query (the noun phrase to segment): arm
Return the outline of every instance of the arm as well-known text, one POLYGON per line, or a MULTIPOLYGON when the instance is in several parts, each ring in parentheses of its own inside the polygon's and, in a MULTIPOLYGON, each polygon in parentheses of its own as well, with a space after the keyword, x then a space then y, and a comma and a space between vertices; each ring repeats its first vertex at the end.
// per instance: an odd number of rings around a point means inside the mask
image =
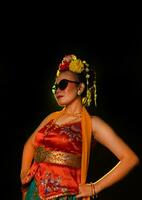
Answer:
MULTIPOLYGON (((35 133, 33 133, 27 141, 24 146, 22 158, 21 170, 20 179, 21 177, 21 182, 23 185, 23 180, 26 176, 28 172, 28 170, 29 170, 33 159, 34 153, 34 143, 33 143, 36 131, 35 133)), ((27 192, 27 188, 22 185, 21 189, 22 193, 22 200, 25 200, 25 197, 27 192)))
MULTIPOLYGON (((35 137, 38 131, 47 123, 48 117, 48 115, 41 123, 34 132, 28 139, 24 145, 22 158, 21 169, 20 177, 21 179, 21 183, 23 183, 23 181, 22 181, 26 176, 31 166, 34 156, 34 150, 35 152, 34 143, 35 137)), ((25 200, 25 196, 26 196, 27 189, 22 187, 21 190, 22 188, 22 200, 25 200)))
POLYGON ((101 119, 97 117, 93 117, 92 120, 93 135, 97 141, 109 149, 119 160, 118 164, 111 170, 99 180, 95 183, 96 192, 99 192, 104 189, 110 186, 124 178, 139 162, 139 160, 137 156, 129 146, 120 138, 108 124, 101 119))
POLYGON ((35 149, 34 148, 34 143, 35 137, 37 133, 47 122, 49 116, 47 116, 40 124, 34 132, 28 139, 24 145, 22 157, 21 170, 21 175, 20 173, 21 181, 22 183, 22 180, 26 175, 31 166, 32 160, 33 162, 34 153, 35 149))
POLYGON ((34 155, 34 140, 36 132, 36 130, 29 138, 24 145, 22 158, 21 171, 20 178, 21 176, 21 182, 22 180, 26 175, 28 171, 30 168, 34 155))
MULTIPOLYGON (((104 176, 94 183, 95 188, 95 192, 98 193, 104 189, 110 186, 124 178, 139 162, 139 160, 137 156, 129 146, 120 138, 108 124, 98 117, 92 117, 92 127, 94 138, 100 143, 110 150, 118 159, 119 161, 117 165, 113 168, 106 174, 104 176)), ((92 192, 90 184, 87 184, 79 187, 81 192, 78 196, 78 197, 85 196, 91 196, 92 192)))

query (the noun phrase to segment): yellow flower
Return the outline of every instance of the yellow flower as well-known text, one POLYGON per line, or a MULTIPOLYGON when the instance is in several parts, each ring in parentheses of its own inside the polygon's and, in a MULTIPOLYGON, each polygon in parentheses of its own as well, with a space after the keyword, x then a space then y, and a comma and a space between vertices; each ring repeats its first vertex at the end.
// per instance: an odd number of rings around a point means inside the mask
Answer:
POLYGON ((80 73, 84 70, 84 65, 82 61, 79 59, 75 59, 77 60, 72 60, 69 65, 69 70, 73 72, 80 73))

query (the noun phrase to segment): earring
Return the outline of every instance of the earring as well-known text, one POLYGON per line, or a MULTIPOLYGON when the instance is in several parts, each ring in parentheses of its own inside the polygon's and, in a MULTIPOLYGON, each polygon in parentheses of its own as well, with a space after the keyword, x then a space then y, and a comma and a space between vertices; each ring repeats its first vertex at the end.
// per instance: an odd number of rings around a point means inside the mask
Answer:
POLYGON ((81 95, 81 91, 79 89, 77 93, 78 95, 79 97, 81 95))

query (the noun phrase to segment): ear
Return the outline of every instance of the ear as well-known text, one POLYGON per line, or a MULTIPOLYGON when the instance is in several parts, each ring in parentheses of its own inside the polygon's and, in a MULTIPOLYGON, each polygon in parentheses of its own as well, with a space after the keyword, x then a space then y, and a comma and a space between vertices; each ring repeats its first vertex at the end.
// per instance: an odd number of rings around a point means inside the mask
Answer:
POLYGON ((80 83, 78 89, 80 92, 82 94, 85 88, 85 84, 84 83, 80 83))

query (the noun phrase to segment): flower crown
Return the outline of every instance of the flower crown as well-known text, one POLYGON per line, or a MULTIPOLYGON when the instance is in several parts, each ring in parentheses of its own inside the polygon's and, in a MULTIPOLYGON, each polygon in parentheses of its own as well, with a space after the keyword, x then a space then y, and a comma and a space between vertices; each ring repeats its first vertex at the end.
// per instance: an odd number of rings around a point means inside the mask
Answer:
POLYGON ((89 80, 90 76, 89 71, 89 64, 84 60, 79 59, 73 54, 69 54, 71 55, 65 55, 65 56, 62 61, 59 65, 56 76, 58 77, 59 76, 61 72, 68 71, 68 70, 73 72, 75 73, 82 74, 80 73, 85 72, 86 84, 87 86, 86 91, 87 89, 86 95, 87 96, 82 98, 82 103, 87 106, 90 106, 90 104, 92 100, 92 91, 94 91, 94 95, 95 107, 96 105, 96 100, 97 96, 96 91, 96 74, 94 70, 94 77, 93 86, 89 87, 89 80))
POLYGON ((89 68, 89 66, 87 62, 85 61, 83 61, 79 59, 73 54, 69 55, 66 55, 63 59, 61 63, 59 65, 59 69, 57 71, 57 77, 60 73, 61 72, 66 71, 68 70, 76 73, 80 73, 85 70, 88 72, 89 70, 88 66, 89 68))

